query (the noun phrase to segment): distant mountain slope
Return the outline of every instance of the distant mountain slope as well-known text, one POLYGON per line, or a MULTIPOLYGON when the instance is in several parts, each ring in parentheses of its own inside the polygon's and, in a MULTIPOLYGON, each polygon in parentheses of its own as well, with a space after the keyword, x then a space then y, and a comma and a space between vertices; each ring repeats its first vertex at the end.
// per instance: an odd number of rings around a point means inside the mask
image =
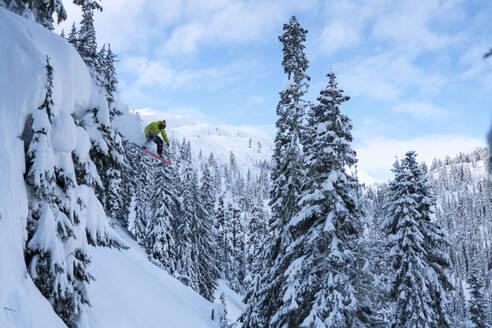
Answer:
POLYGON ((191 142, 193 154, 196 160, 201 151, 203 157, 208 157, 212 151, 215 157, 220 161, 224 163, 228 163, 231 150, 234 154, 237 162, 242 174, 246 174, 248 168, 253 168, 259 163, 265 161, 270 162, 273 150, 273 143, 271 139, 257 133, 246 131, 240 127, 229 126, 225 125, 215 125, 207 123, 199 123, 191 118, 159 111, 148 109, 135 110, 140 116, 144 125, 152 121, 160 119, 165 119, 168 126, 167 131, 169 136, 176 138, 180 143, 182 138, 185 138, 191 142))

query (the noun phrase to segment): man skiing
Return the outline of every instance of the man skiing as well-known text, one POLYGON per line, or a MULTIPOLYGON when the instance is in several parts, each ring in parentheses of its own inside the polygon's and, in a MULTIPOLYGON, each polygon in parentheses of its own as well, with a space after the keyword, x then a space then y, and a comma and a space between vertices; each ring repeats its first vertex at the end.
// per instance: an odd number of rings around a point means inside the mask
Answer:
POLYGON ((146 136, 147 141, 146 145, 149 141, 152 141, 157 144, 157 153, 158 153, 161 158, 162 156, 162 151, 163 143, 162 139, 158 136, 160 132, 162 136, 162 137, 166 143, 169 148, 169 142, 165 129, 166 125, 166 121, 165 120, 161 120, 161 121, 152 122, 146 127, 144 131, 146 136))

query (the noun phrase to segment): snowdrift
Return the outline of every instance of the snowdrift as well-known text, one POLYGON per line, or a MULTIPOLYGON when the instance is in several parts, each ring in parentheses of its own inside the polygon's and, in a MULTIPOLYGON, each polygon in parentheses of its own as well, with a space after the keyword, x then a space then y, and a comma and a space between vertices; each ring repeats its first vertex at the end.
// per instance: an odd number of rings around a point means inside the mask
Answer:
MULTIPOLYGON (((50 56, 50 62, 54 69, 54 115, 63 121, 72 122, 70 116, 78 116, 84 110, 99 103, 102 97, 93 85, 88 69, 78 54, 68 42, 54 33, 35 23, 18 16, 0 7, 0 161, 0 327, 65 327, 64 323, 54 312, 49 303, 38 291, 27 272, 24 260, 24 250, 26 237, 26 218, 28 214, 28 192, 24 182, 25 162, 23 133, 29 116, 44 100, 46 75, 45 68, 46 56, 50 56)), ((119 231, 115 237, 124 239, 131 248, 125 251, 106 248, 91 248, 90 253, 92 260, 89 270, 96 280, 89 285, 89 297, 93 307, 86 309, 87 316, 81 326, 90 327, 214 327, 218 325, 209 319, 213 305, 148 261, 145 252, 123 232, 119 231)), ((63 124, 57 121, 62 126, 57 131, 68 129, 66 138, 62 135, 53 136, 56 151, 68 153, 76 146, 78 150, 87 148, 87 143, 79 145, 86 135, 72 124, 63 124)), ((86 202, 94 202, 92 190, 86 190, 86 202)), ((100 216, 104 213, 93 210, 89 216, 100 216)), ((106 227, 98 227, 101 232, 106 227)))

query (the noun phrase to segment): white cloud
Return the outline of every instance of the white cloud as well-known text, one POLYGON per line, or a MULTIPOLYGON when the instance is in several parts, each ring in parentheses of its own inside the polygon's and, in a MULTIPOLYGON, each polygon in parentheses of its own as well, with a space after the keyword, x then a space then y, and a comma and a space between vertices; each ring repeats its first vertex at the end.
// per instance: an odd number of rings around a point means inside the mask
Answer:
POLYGON ((451 1, 432 0, 419 2, 382 0, 367 1, 355 0, 326 1, 322 13, 326 18, 326 24, 320 33, 319 42, 316 43, 318 52, 334 59, 336 71, 340 73, 341 84, 352 95, 359 95, 381 100, 397 100, 410 88, 417 88, 423 95, 436 94, 448 81, 443 76, 443 70, 435 69, 458 47, 462 46, 464 41, 473 39, 473 34, 467 28, 456 32, 450 26, 463 24, 464 16, 463 1, 451 1), (349 57, 338 58, 334 55, 335 51, 349 47, 354 51, 349 53, 349 57), (421 61, 419 56, 432 53, 432 60, 421 61), (423 67, 422 63, 431 61, 436 64, 429 67, 423 67))
POLYGON ((178 90, 183 90, 190 91, 195 89, 215 91, 235 83, 239 79, 244 77, 243 72, 258 72, 262 69, 255 62, 249 61, 240 61, 229 63, 220 67, 198 68, 183 68, 181 69, 165 60, 153 60, 140 56, 131 56, 127 57, 123 57, 118 68, 119 72, 128 76, 124 79, 120 80, 120 92, 123 101, 130 103, 138 102, 142 104, 148 103, 154 100, 152 93, 160 93, 159 104, 165 103, 170 100, 169 95, 178 90))
POLYGON ((268 1, 264 2, 233 0, 210 0, 206 1, 190 0, 184 2, 176 24, 173 28, 170 36, 159 48, 159 53, 164 56, 188 54, 193 54, 202 46, 210 44, 234 44, 271 39, 274 33, 278 33, 278 29, 292 11, 311 9, 317 1, 312 0, 299 2, 294 0, 282 1, 268 1))
POLYGON ((147 58, 139 56, 131 56, 122 58, 120 66, 121 71, 133 74, 135 76, 134 83, 126 87, 138 88, 155 87, 167 89, 192 88, 198 84, 203 87, 213 90, 219 89, 236 81, 244 75, 240 72, 258 72, 262 69, 255 61, 241 60, 235 61, 218 67, 202 68, 187 68, 180 70, 165 60, 151 60, 147 58))
MULTIPOLYGON (((143 50, 149 47, 149 43, 156 33, 156 29, 159 30, 158 25, 152 17, 156 13, 148 9, 150 1, 142 0, 105 0, 101 3, 103 7, 103 12, 96 12, 94 16, 98 44, 111 43, 112 48, 118 53, 128 50, 143 50)), ((70 30, 74 21, 77 27, 81 20, 81 9, 70 1, 66 1, 64 5, 67 11, 68 19, 56 28, 57 32, 64 28, 66 35, 70 30)))
POLYGON ((430 164, 434 158, 442 158, 446 156, 453 156, 461 152, 469 152, 476 148, 485 146, 485 138, 481 139, 466 136, 456 135, 434 135, 404 140, 400 140, 380 137, 369 139, 355 146, 359 160, 358 167, 362 182, 371 183, 375 181, 385 182, 392 177, 391 169, 396 157, 401 159, 407 151, 413 150, 417 152, 418 160, 430 164))
POLYGON ((377 16, 378 10, 382 5, 380 1, 375 1, 367 2, 355 0, 340 0, 338 1, 329 1, 323 2, 323 9, 321 12, 326 19, 327 25, 323 27, 319 36, 314 35, 314 38, 317 39, 318 51, 322 53, 330 55, 339 50, 347 47, 359 45, 364 42, 365 38, 364 32, 371 21, 377 16))
POLYGON ((179 74, 166 63, 159 61, 155 61, 142 57, 127 57, 122 60, 120 68, 124 72, 129 72, 134 73, 137 77, 135 84, 144 86, 158 84, 166 87, 178 85, 178 81, 183 81, 183 78, 179 77, 179 74))
MULTIPOLYGON (((343 46, 368 43, 367 41, 384 43, 395 49, 413 56, 425 51, 434 50, 440 50, 444 47, 460 41, 464 35, 435 29, 435 25, 444 22, 451 24, 462 19, 462 3, 458 1, 449 1, 433 0, 417 2, 413 1, 402 1, 380 0, 369 1, 351 0, 325 2, 323 13, 328 23, 321 35, 325 35, 329 30, 334 44, 343 46)), ((322 41, 319 46, 328 53, 334 50, 322 41)))
POLYGON ((459 64, 465 70, 458 76, 464 80, 477 81, 479 82, 488 89, 492 89, 492 63, 491 58, 485 59, 483 57, 485 53, 492 46, 492 40, 479 42, 469 47, 462 55, 459 59, 459 64))
POLYGON ((446 83, 446 79, 438 74, 426 71, 414 64, 406 55, 402 54, 386 52, 382 54, 368 57, 354 59, 339 67, 340 75, 340 86, 351 95, 359 95, 366 96, 378 99, 388 99, 393 100, 399 98, 401 94, 409 88, 415 88, 424 93, 434 93, 438 91, 440 87, 446 83))
POLYGON ((462 35, 455 33, 451 33, 448 28, 445 32, 435 28, 436 24, 444 21, 449 25, 459 19, 461 4, 454 1, 429 0, 420 2, 406 1, 399 1, 386 4, 374 19, 374 24, 370 27, 372 36, 375 40, 390 43, 393 48, 398 47, 401 51, 414 56, 426 51, 440 51, 444 48, 460 41, 462 35))
POLYGON ((339 22, 334 22, 324 28, 321 34, 320 41, 320 46, 323 51, 327 53, 334 52, 343 48, 348 47, 354 45, 358 43, 360 39, 360 30, 352 25, 344 25, 339 22))
POLYGON ((186 25, 180 26, 173 31, 169 39, 163 46, 162 52, 166 54, 173 54, 192 53, 196 51, 199 41, 203 39, 206 32, 205 27, 198 24, 188 24, 186 25))
POLYGON ((401 113, 406 113, 418 118, 426 118, 443 116, 449 113, 447 109, 440 107, 434 105, 430 103, 416 102, 412 102, 408 103, 403 103, 399 105, 394 108, 394 112, 401 113))
POLYGON ((248 100, 249 101, 252 103, 257 104, 262 104, 265 100, 265 98, 263 96, 259 95, 253 95, 249 97, 248 100))
MULTIPOLYGON (((230 0, 176 0, 160 1, 138 0, 106 0, 102 3, 104 10, 102 14, 96 13, 95 22, 99 43, 110 42, 117 52, 128 51, 152 51, 156 47, 160 56, 168 56, 195 53, 202 45, 224 43, 239 43, 271 39, 272 35, 278 32, 278 28, 293 11, 306 11, 316 6, 317 0, 298 1, 294 0, 256 1, 230 0)), ((65 5, 68 15, 68 20, 56 28, 58 32, 62 30, 69 31, 73 21, 79 23, 81 19, 81 12, 79 7, 68 1, 65 5)))

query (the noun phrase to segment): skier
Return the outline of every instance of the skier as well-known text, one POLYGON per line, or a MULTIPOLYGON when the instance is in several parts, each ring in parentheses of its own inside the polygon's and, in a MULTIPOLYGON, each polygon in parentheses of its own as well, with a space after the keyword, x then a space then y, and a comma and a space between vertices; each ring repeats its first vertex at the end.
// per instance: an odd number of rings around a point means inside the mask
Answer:
POLYGON ((146 148, 145 146, 150 141, 152 141, 157 144, 157 152, 161 158, 162 156, 162 151, 163 143, 162 139, 158 136, 160 132, 162 136, 162 137, 166 143, 169 148, 169 142, 165 129, 166 125, 166 121, 165 120, 161 120, 161 121, 152 122, 146 127, 144 131, 146 136, 147 141, 145 145, 144 145, 144 149, 146 148))

